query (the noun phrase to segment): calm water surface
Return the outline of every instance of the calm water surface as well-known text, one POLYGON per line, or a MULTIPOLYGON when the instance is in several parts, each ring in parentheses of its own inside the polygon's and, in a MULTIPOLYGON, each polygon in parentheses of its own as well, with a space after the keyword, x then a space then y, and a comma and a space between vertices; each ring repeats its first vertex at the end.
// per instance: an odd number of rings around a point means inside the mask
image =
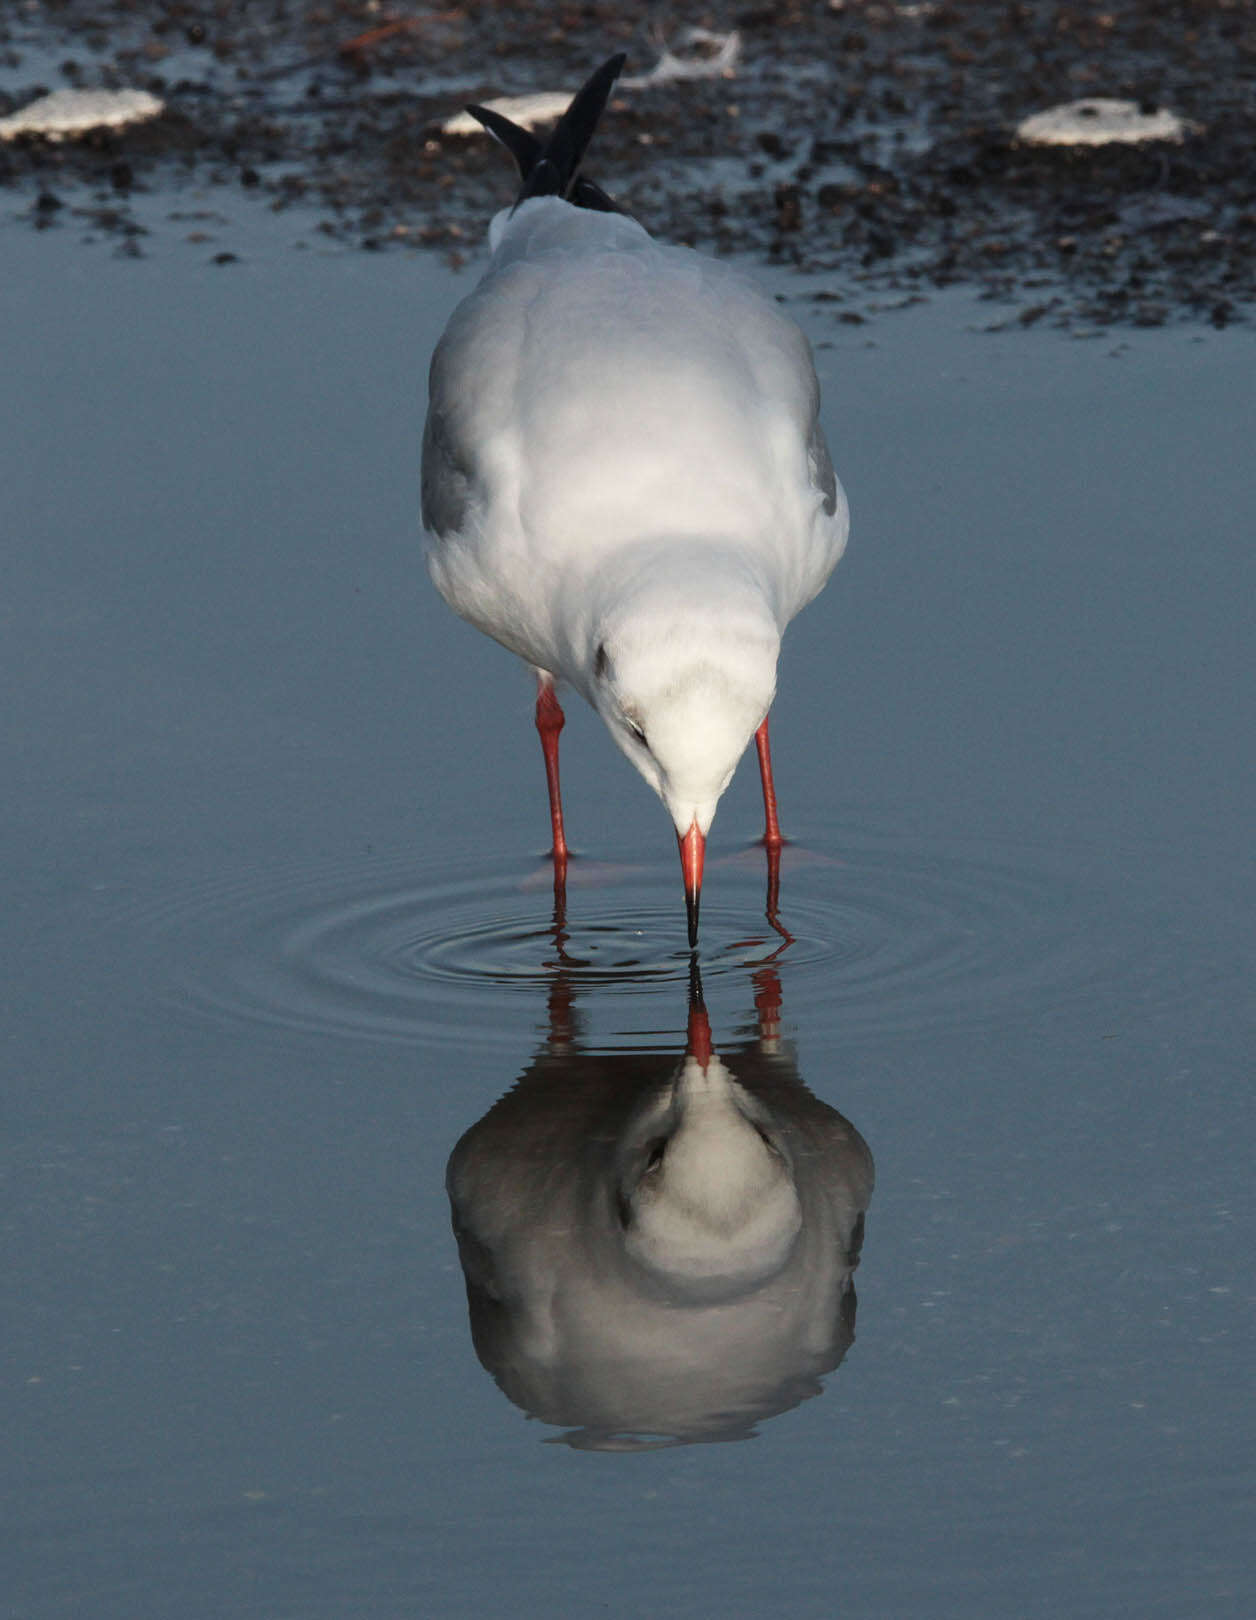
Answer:
POLYGON ((715 1048, 803 1155, 808 1264, 789 1294, 727 1314, 713 1355, 689 1311, 602 1287, 609 1239, 582 1226, 617 1132, 685 1052, 688 971, 675 845, 662 811, 588 715, 573 708, 564 741, 569 822, 580 853, 560 928, 541 859, 547 820, 526 675, 453 617, 426 584, 416 533, 418 447, 427 352, 464 283, 429 261, 306 251, 261 228, 248 262, 219 269, 189 247, 135 263, 9 227, 2 237, 4 915, 1 1614, 27 1617, 608 1616, 1249 1616, 1252 1612, 1251 990, 1256 708, 1251 666, 1254 350, 1249 334, 1164 332, 1083 342, 1048 334, 976 335, 984 309, 942 299, 855 331, 799 309, 819 347, 828 430, 855 514, 850 554, 788 639, 773 730, 786 831, 778 934, 766 923, 754 769, 743 769, 715 822, 704 902, 703 977, 715 1048), (538 1350, 532 1314, 565 1288, 634 1341, 630 1369, 575 1334, 538 1350), (461 1141, 463 1259, 452 1236, 445 1165, 461 1141), (849 1284, 874 1160, 856 1295, 849 1284))

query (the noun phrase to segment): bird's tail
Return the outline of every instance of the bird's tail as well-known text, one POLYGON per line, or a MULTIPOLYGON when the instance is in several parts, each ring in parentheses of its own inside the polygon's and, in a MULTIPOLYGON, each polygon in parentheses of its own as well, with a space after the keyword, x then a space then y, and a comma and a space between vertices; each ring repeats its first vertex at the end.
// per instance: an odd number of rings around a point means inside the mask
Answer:
POLYGON ((531 197, 558 196, 587 209, 618 213, 618 206, 599 186, 579 174, 587 147, 627 57, 621 52, 604 63, 578 91, 545 143, 501 114, 484 106, 470 105, 466 110, 511 153, 520 171, 522 182, 515 206, 531 197))

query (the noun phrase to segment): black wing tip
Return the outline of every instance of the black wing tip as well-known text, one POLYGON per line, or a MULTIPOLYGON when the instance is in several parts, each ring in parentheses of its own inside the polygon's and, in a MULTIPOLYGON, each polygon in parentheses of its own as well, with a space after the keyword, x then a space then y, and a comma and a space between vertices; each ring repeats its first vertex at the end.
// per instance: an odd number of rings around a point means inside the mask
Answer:
POLYGON ((624 213, 620 205, 595 183, 581 176, 577 178, 568 199, 578 207, 593 211, 616 213, 624 213))
POLYGON ((619 52, 602 63, 579 89, 558 121, 531 172, 525 177, 515 205, 534 197, 554 195, 582 206, 614 211, 613 201, 591 182, 581 182, 580 170, 586 150, 604 111, 612 89, 627 60, 627 52, 619 52))
POLYGON ((517 165, 521 178, 525 181, 534 167, 542 150, 542 142, 531 132, 494 109, 476 104, 468 104, 464 110, 479 122, 486 132, 509 152, 517 165))
POLYGON ((466 104, 465 111, 511 154, 518 168, 522 183, 514 206, 532 197, 557 196, 581 208, 606 212, 621 212, 617 203, 595 183, 579 173, 584 154, 599 121, 614 84, 626 64, 627 52, 619 52, 602 63, 574 96, 546 142, 495 109, 479 104, 466 104))

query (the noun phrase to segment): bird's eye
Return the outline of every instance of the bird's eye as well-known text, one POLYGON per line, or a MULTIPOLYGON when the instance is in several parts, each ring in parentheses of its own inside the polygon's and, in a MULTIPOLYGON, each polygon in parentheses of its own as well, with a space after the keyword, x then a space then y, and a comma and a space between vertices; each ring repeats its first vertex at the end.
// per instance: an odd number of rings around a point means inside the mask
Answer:
POLYGON ((606 677, 609 667, 609 656, 604 642, 598 645, 594 658, 593 669, 595 677, 599 679, 606 677))
POLYGON ((639 723, 631 719, 626 719, 626 723, 629 730, 639 743, 644 747, 648 747, 646 733, 639 723))
POLYGON ((648 1175, 658 1170, 663 1163, 666 1147, 666 1139, 660 1138, 652 1143, 643 1172, 648 1175))

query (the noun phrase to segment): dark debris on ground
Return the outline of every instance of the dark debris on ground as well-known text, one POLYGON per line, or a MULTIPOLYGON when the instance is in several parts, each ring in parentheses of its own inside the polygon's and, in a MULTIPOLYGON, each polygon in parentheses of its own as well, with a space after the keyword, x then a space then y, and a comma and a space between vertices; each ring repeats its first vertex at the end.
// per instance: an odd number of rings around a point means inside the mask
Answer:
MULTIPOLYGON (((707 249, 748 255, 818 274, 840 316, 962 283, 993 300, 996 320, 1073 326, 1156 325, 1185 318, 1221 326, 1250 316, 1256 290, 1256 0, 1112 0, 1108 3, 833 0, 670 6, 664 19, 671 39, 692 25, 741 35, 736 75, 618 93, 598 134, 589 171, 655 233, 707 249), (1171 108, 1195 127, 1183 143, 1054 150, 1017 144, 1013 130, 1025 114, 1086 95, 1110 95, 1171 108)), ((0 17, 0 115, 61 85, 136 86, 161 95, 168 111, 151 124, 62 144, 29 138, 0 144, 0 183, 38 228, 84 219, 140 252, 135 195, 173 192, 180 182, 247 190, 279 211, 299 204, 319 210, 326 234, 368 249, 420 245, 459 258, 482 244, 486 218, 512 191, 508 162, 489 140, 442 137, 438 124, 468 99, 573 87, 613 49, 628 50, 630 74, 649 71, 659 47, 631 7, 608 3, 415 4, 338 0, 296 7, 281 0, 168 0, 142 9, 129 0, 62 0, 0 17), (23 77, 30 58, 44 64, 43 76, 23 77)))

